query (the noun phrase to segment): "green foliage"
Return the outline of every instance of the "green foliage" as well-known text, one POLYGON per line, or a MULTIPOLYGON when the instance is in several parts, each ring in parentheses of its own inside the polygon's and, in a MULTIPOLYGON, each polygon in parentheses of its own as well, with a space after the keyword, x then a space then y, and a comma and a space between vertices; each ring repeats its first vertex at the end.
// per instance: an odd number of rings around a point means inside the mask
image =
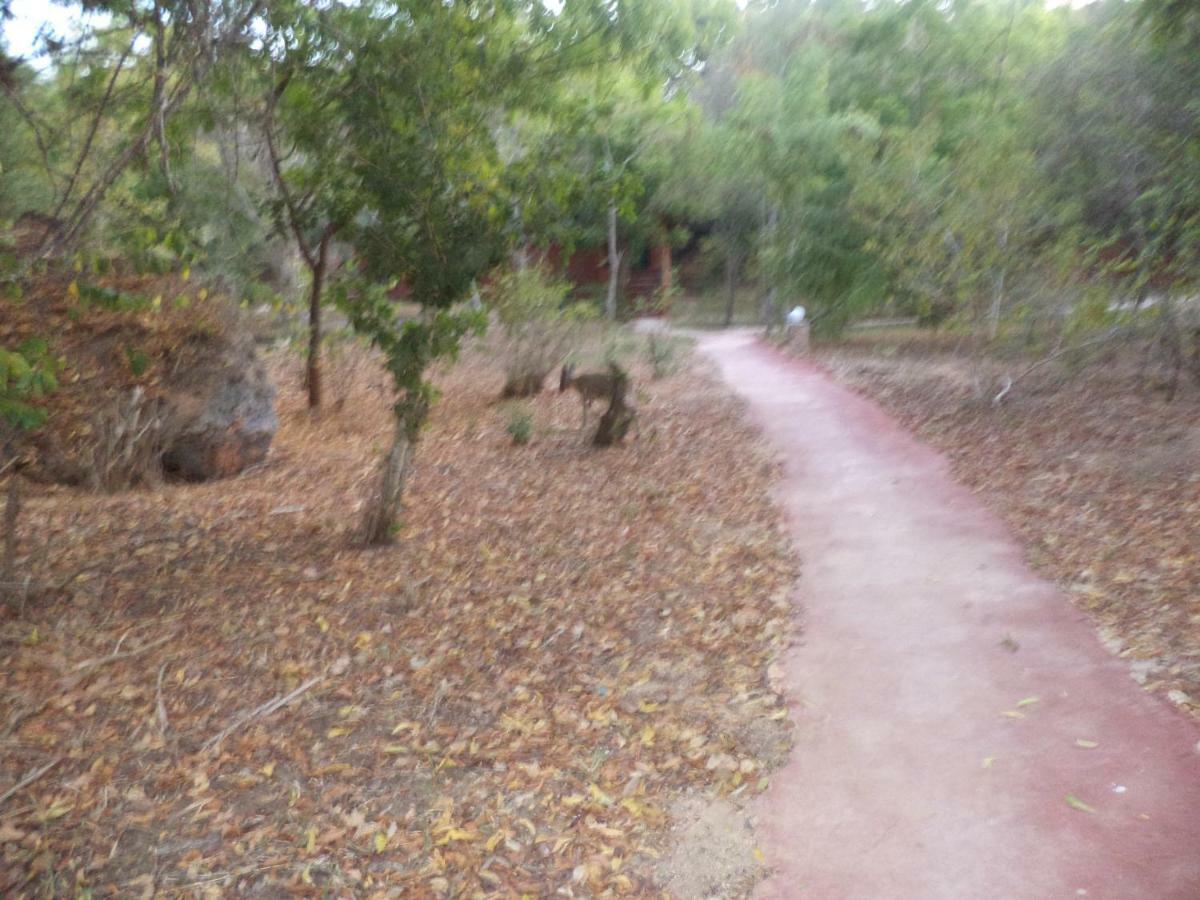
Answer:
POLYGON ((384 353, 385 364, 398 395, 393 410, 411 440, 416 440, 435 395, 434 387, 425 379, 425 373, 431 363, 438 359, 456 357, 462 337, 471 333, 480 334, 486 329, 486 316, 482 311, 465 308, 432 310, 417 320, 400 321, 385 286, 345 280, 335 285, 334 298, 358 333, 384 353))
POLYGON ((135 378, 143 375, 149 370, 150 364, 150 360, 143 350, 136 348, 132 348, 126 347, 124 352, 130 372, 135 378))
POLYGON ((688 339, 652 332, 646 335, 645 348, 645 359, 651 365, 652 378, 657 379, 665 378, 677 371, 682 353, 688 346, 688 339))
POLYGON ((521 446, 527 445, 531 439, 533 432, 533 420, 529 411, 521 407, 513 406, 509 411, 506 426, 506 431, 511 438, 514 445, 521 446))
POLYGON ((1090 269, 1130 296, 1200 284, 1199 111, 1193 99, 1200 82, 1200 58, 1188 45, 1188 18, 1172 3, 1146 4, 1146 16, 1167 24, 1168 40, 1153 40, 1135 28, 1138 11, 1120 0, 1106 0, 1081 10, 979 0, 869 4, 784 2, 749 6, 740 34, 707 67, 692 96, 705 115, 678 156, 668 185, 671 196, 693 198, 688 215, 706 222, 705 251, 726 274, 731 298, 739 281, 753 278, 778 312, 797 301, 808 307, 814 334, 835 334, 855 317, 875 310, 915 313, 928 325, 954 320, 995 337, 1008 321, 1055 327, 1082 271, 1090 269))
POLYGON ((510 336, 530 324, 561 321, 568 324, 595 319, 594 311, 585 304, 573 304, 568 301, 570 286, 567 282, 550 278, 540 267, 530 266, 523 269, 515 269, 504 272, 487 290, 487 304, 496 314, 499 323, 510 336))
POLYGON ((51 354, 47 343, 40 339, 29 339, 15 350, 0 349, 0 431, 10 429, 21 431, 34 429, 44 423, 48 412, 37 402, 57 388, 57 361, 51 354))
POLYGON ((143 311, 151 308, 153 301, 149 298, 132 295, 101 285, 93 284, 76 280, 70 293, 77 296, 79 305, 85 309, 93 306, 112 311, 143 311))

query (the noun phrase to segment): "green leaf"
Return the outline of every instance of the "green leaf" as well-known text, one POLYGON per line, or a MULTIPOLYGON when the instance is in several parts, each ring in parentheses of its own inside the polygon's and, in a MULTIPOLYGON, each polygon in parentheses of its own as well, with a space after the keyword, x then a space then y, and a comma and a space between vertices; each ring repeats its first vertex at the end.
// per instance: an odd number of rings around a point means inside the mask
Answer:
POLYGON ((1066 803, 1072 808, 1090 814, 1095 814, 1096 810, 1073 795, 1068 793, 1065 798, 1066 803))

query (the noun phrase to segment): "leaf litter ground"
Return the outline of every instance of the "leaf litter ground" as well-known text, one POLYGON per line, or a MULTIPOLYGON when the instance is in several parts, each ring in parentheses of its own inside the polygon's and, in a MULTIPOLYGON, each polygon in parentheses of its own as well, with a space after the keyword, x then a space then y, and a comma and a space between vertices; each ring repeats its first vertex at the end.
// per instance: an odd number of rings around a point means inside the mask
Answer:
POLYGON ((0 889, 7 895, 400 896, 643 895, 660 890, 673 810, 689 796, 739 798, 760 790, 787 748, 786 708, 765 674, 791 633, 789 594, 797 571, 768 488, 778 474, 733 400, 697 362, 662 382, 636 374, 642 433, 625 448, 593 452, 580 436, 575 395, 546 394, 531 402, 536 432, 529 447, 513 447, 496 397, 501 380, 472 354, 440 378, 445 393, 419 451, 402 530, 394 547, 367 551, 352 546, 359 505, 388 427, 384 382, 369 364, 349 364, 331 379, 346 402, 311 421, 304 409, 295 364, 279 360, 281 429, 268 464, 232 480, 102 496, 61 488, 37 488, 28 499, 22 548, 37 583, 66 585, 3 623, 2 789, 37 775, 0 803, 0 889))

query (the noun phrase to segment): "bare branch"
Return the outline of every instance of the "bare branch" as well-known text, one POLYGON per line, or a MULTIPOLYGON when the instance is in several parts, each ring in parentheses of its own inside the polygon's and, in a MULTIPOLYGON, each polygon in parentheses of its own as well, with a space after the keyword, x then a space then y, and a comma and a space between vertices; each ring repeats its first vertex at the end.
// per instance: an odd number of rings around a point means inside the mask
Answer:
POLYGON ((89 129, 72 173, 52 214, 55 219, 60 216, 76 186, 80 173, 91 151, 94 140, 105 112, 112 99, 117 80, 134 45, 134 39, 129 44, 122 54, 114 68, 105 92, 90 123, 89 129))
POLYGON ((60 756, 48 763, 38 768, 0 795, 0 804, 2 804, 15 794, 40 778, 57 765, 64 758, 60 756))
POLYGON ((173 633, 150 642, 134 650, 113 652, 103 657, 99 657, 83 661, 74 667, 76 671, 90 669, 111 663, 119 660, 138 656, 171 640, 175 635, 173 633))
POLYGON ((1121 335, 1125 330, 1120 327, 1116 327, 1095 338, 1073 345, 1062 347, 1030 365, 1015 376, 1005 376, 1005 384, 1001 391, 992 399, 992 406, 999 406, 1005 397, 1017 383, 1036 371, 1063 355, 1107 342, 1121 335))
POLYGON ((294 236, 299 250, 309 268, 315 270, 318 264, 318 259, 303 232, 300 209, 288 186, 282 170, 282 159, 279 153, 274 134, 274 113, 277 103, 286 90, 291 78, 290 71, 280 79, 268 98, 263 125, 272 176, 285 208, 288 225, 294 236))
POLYGON ((227 736, 256 718, 272 713, 283 707, 318 683, 324 680, 325 675, 321 675, 310 679, 288 694, 271 700, 253 709, 238 715, 231 724, 217 734, 210 738, 202 745, 203 749, 207 749, 217 745, 227 736))

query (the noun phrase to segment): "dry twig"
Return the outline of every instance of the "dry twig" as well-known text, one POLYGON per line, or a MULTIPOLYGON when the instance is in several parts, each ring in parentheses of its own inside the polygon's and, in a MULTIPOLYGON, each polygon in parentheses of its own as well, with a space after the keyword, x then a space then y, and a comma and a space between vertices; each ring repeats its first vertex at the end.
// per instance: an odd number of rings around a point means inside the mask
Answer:
POLYGON ((2 804, 19 791, 36 781, 59 763, 64 758, 60 756, 48 763, 38 768, 0 795, 0 804, 2 804))
POLYGON ((86 660, 77 664, 74 668, 77 671, 88 669, 108 664, 115 661, 140 655, 165 643, 172 639, 176 635, 173 633, 150 642, 134 650, 110 653, 106 656, 86 660))
POLYGON ((312 678, 288 694, 274 699, 236 717, 232 723, 216 735, 210 738, 202 745, 202 749, 208 749, 218 744, 231 733, 256 718, 272 713, 290 702, 324 679, 323 675, 312 678))
POLYGON ((163 696, 162 687, 164 674, 166 667, 166 662, 160 668, 157 676, 156 695, 156 706, 161 735, 165 736, 169 728, 169 722, 163 696))

